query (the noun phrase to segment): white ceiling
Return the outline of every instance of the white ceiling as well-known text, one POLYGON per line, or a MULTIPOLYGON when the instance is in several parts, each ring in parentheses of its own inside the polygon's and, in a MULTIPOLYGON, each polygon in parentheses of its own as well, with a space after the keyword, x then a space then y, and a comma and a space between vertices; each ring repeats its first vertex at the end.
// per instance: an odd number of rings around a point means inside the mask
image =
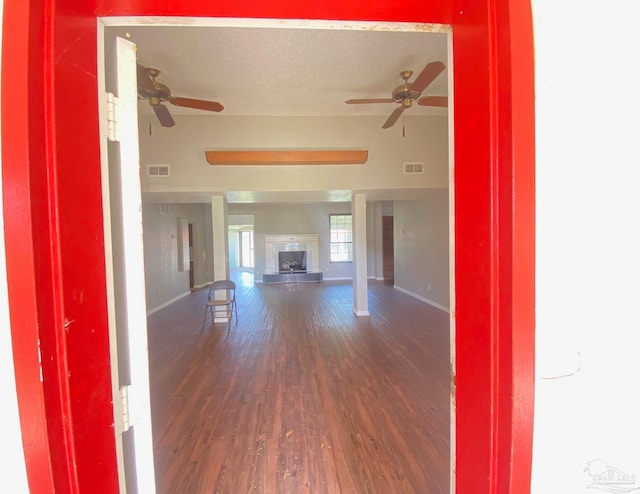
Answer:
MULTIPOLYGON (((302 27, 301 21, 261 22, 269 27, 251 27, 251 21, 230 26, 156 25, 107 27, 108 39, 116 34, 134 41, 138 48, 138 63, 162 70, 159 81, 169 86, 174 96, 218 101, 224 105, 224 115, 389 115, 397 103, 348 105, 343 102, 351 98, 389 98, 394 88, 402 83, 400 72, 406 69, 414 70, 413 80, 428 62, 439 61, 447 63, 447 36, 442 27, 393 24, 354 24, 347 27, 327 22, 316 22, 307 27, 302 27), (437 29, 441 32, 424 32, 437 29)), ((448 94, 447 69, 422 94, 443 96, 448 94)), ((446 114, 446 110, 415 105, 406 111, 406 115, 446 114)), ((206 112, 167 105, 172 114, 202 114, 206 112)))
MULTIPOLYGON (((105 25, 105 43, 111 43, 116 34, 137 44, 138 63, 162 70, 158 80, 170 88, 173 96, 218 101, 224 105, 223 115, 267 115, 338 116, 379 115, 381 127, 397 103, 347 105, 343 101, 353 98, 389 98, 393 89, 402 83, 400 72, 406 69, 415 71, 410 83, 429 62, 441 61, 448 65, 448 30, 445 26, 389 23, 342 23, 335 21, 305 21, 161 18, 102 18, 105 25)), ((274 193, 237 192, 228 194, 228 202, 273 202, 350 201, 352 191, 319 191, 315 193, 274 193)), ((206 194, 159 194, 145 194, 145 202, 209 202, 206 194)), ((421 95, 447 96, 449 72, 446 68, 421 95)), ((414 105, 405 111, 405 115, 446 115, 447 109, 414 105)), ((408 199, 425 192, 393 190, 385 192, 378 200, 408 199)), ((207 115, 211 113, 166 104, 172 114, 207 115)), ((148 112, 147 104, 143 100, 140 112, 148 112)))

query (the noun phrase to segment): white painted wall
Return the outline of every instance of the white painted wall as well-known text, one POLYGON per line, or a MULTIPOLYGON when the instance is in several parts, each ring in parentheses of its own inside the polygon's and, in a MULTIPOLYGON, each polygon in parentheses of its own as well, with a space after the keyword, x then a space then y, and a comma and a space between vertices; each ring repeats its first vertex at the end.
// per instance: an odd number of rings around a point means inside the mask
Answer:
MULTIPOLYGON (((640 137, 640 34, 636 25, 640 16, 640 3, 634 0, 533 0, 536 60, 536 168, 537 194, 536 385, 532 490, 533 494, 606 492, 589 486, 593 480, 584 469, 595 458, 636 477, 633 487, 640 488, 640 357, 640 148, 638 144, 640 137)), ((592 464, 594 472, 605 463, 592 464)))
POLYGON ((143 191, 195 191, 214 192, 237 191, 299 191, 404 188, 418 188, 430 186, 447 186, 448 174, 447 117, 405 117, 406 137, 402 137, 401 125, 381 132, 381 117, 244 117, 217 115, 189 116, 177 115, 172 129, 156 126, 149 137, 147 117, 141 116, 140 144, 143 169, 148 164, 171 164, 171 176, 167 178, 150 178, 143 175, 143 191), (210 166, 205 159, 205 151, 213 149, 368 149, 369 158, 365 165, 269 166, 210 166), (402 167, 404 161, 425 161, 425 175, 404 175, 402 167))
POLYGON ((394 286, 430 303, 443 310, 449 310, 449 233, 448 188, 430 189, 425 200, 415 201, 394 201, 394 286))

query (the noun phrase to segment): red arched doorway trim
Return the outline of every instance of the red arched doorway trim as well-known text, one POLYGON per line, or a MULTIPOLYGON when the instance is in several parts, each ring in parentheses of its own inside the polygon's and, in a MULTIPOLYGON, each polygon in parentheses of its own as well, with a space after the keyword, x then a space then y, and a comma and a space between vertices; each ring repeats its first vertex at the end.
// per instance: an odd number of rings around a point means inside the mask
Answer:
POLYGON ((435 3, 410 0, 400 11, 395 0, 364 3, 354 0, 323 4, 290 2, 176 0, 4 0, 2 107, 3 198, 10 312, 20 418, 31 492, 117 492, 117 477, 113 434, 104 268, 97 101, 96 16, 147 15, 294 18, 427 22, 449 24, 453 27, 455 119, 456 354, 456 493, 525 492, 529 491, 533 414, 534 304, 534 144, 533 39, 530 1, 526 0, 447 0, 435 3), (40 349, 44 382, 40 381, 40 349))

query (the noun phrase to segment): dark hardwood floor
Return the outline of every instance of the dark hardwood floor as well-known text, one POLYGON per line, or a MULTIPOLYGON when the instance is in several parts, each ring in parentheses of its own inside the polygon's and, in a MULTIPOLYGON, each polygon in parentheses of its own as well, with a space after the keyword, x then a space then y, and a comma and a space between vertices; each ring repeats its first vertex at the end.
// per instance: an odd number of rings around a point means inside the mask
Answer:
POLYGON ((206 290, 198 291, 149 316, 150 383, 157 487, 159 494, 226 493, 330 493, 449 493, 449 316, 381 282, 369 283, 370 317, 356 318, 352 312, 352 288, 349 283, 331 282, 253 286, 250 275, 244 274, 238 280, 238 325, 234 322, 229 333, 224 323, 215 323, 201 333, 206 290))

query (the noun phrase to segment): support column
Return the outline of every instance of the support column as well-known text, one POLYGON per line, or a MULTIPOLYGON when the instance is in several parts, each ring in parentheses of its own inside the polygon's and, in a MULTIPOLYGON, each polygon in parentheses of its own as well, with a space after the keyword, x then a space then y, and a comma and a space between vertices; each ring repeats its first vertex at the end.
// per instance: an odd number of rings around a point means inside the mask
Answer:
POLYGON ((353 195, 352 202, 352 237, 353 259, 353 311, 356 316, 368 316, 367 269, 367 236, 366 225, 367 221, 366 210, 366 194, 359 193, 353 195))
POLYGON ((227 202, 225 196, 211 196, 212 220, 213 270, 214 280, 219 280, 228 279, 230 274, 229 271, 228 234, 228 227, 227 202))

